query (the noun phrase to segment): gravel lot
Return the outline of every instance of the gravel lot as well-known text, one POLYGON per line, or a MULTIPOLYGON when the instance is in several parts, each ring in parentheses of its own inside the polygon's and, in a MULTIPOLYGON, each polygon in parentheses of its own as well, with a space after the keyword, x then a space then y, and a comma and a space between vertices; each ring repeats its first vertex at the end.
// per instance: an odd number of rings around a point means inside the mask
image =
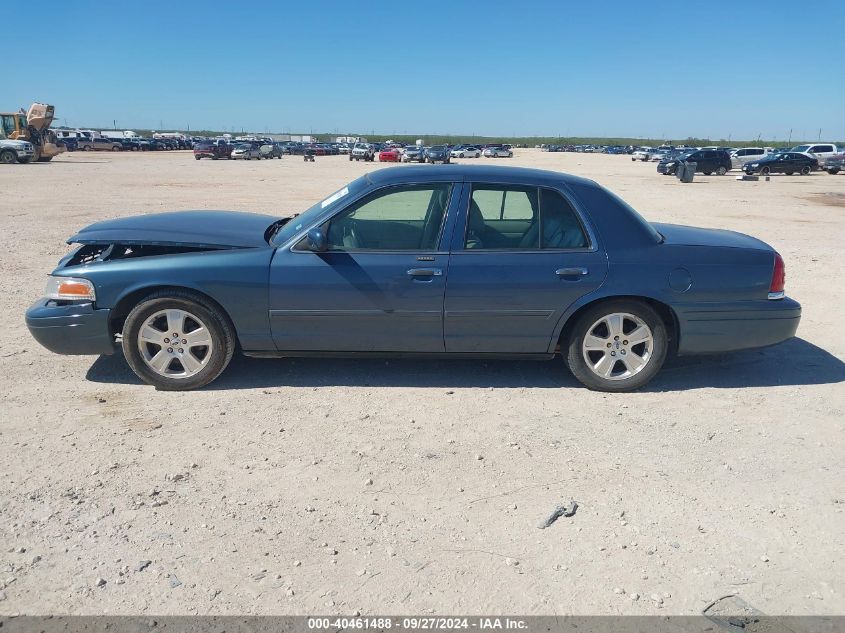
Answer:
POLYGON ((0 207, 5 247, 0 253, 3 327, 0 331, 0 614, 144 614, 387 613, 694 614, 719 596, 735 593, 766 614, 845 614, 845 391, 842 273, 845 268, 845 175, 777 176, 755 183, 699 175, 687 186, 625 156, 554 154, 518 149, 515 158, 500 163, 555 169, 593 178, 617 192, 649 219, 739 230, 774 244, 787 261, 787 292, 805 307, 797 339, 768 350, 675 361, 645 391, 624 395, 595 394, 579 386, 560 362, 281 360, 237 359, 211 387, 191 393, 157 392, 135 379, 121 357, 58 357, 37 346, 22 319, 76 229, 103 218, 168 210, 206 208, 246 210, 282 215, 302 210, 358 175, 377 166, 330 157, 252 162, 194 161, 188 152, 141 154, 67 153, 48 164, 2 166, 0 207), (542 530, 536 527, 556 506, 571 499, 580 503, 576 514, 542 530))

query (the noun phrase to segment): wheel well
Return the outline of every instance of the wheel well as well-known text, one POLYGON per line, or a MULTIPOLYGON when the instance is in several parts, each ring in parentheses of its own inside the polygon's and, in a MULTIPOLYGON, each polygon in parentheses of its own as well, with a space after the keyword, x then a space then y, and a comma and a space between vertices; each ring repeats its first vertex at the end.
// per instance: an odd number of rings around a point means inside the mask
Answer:
POLYGON ((677 349, 679 327, 677 317, 671 307, 666 304, 651 298, 632 295, 620 295, 601 298, 586 304, 577 309, 567 320, 562 329, 558 342, 558 348, 565 346, 571 332, 579 318, 585 311, 607 301, 626 300, 640 301, 647 304, 655 310, 665 325, 669 339, 669 351, 673 354, 677 349))
POLYGON ((231 318, 223 307, 215 300, 207 294, 189 287, 173 286, 151 286, 136 290, 121 298, 110 312, 109 319, 110 333, 114 335, 122 332, 125 321, 132 309, 146 297, 154 293, 164 291, 173 291, 186 292, 197 296, 219 311, 227 320, 237 341, 237 332, 231 318))

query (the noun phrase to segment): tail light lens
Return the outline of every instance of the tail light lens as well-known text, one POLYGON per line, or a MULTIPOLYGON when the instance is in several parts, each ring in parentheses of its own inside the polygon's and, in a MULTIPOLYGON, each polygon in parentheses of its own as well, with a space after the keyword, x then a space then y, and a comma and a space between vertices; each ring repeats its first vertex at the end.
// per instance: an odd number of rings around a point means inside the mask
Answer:
POLYGON ((782 299, 785 295, 785 265, 783 259, 779 253, 775 252, 774 264, 771 282, 768 295, 768 299, 773 300, 782 299))

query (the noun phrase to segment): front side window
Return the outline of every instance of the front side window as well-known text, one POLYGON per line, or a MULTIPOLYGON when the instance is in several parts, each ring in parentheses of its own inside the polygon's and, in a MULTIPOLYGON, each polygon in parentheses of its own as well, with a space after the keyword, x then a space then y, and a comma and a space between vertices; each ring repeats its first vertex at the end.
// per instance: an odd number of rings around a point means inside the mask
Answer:
POLYGON ((469 210, 465 242, 465 249, 480 250, 508 249, 513 250, 552 249, 574 249, 587 247, 589 242, 573 207, 561 194, 553 190, 533 187, 477 185, 473 187, 469 210))
POLYGON ((452 187, 451 183, 440 183, 391 188, 386 191, 379 191, 339 214, 329 221, 326 231, 329 250, 347 251, 352 250, 436 250, 452 187))

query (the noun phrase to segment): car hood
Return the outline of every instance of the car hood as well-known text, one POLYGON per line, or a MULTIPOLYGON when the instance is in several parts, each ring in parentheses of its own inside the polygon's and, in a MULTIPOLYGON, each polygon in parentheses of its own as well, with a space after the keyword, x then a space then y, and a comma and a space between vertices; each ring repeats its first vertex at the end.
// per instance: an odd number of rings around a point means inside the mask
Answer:
POLYGON ((89 225, 67 240, 68 244, 76 243, 85 244, 142 244, 223 247, 266 247, 265 233, 269 226, 278 219, 268 215, 228 211, 183 211, 127 217, 105 221, 89 225))
POLYGON ((762 250, 773 250, 769 245, 753 237, 733 231, 718 229, 710 229, 679 225, 659 223, 650 223, 664 238, 666 244, 674 245, 720 247, 742 248, 762 250))

